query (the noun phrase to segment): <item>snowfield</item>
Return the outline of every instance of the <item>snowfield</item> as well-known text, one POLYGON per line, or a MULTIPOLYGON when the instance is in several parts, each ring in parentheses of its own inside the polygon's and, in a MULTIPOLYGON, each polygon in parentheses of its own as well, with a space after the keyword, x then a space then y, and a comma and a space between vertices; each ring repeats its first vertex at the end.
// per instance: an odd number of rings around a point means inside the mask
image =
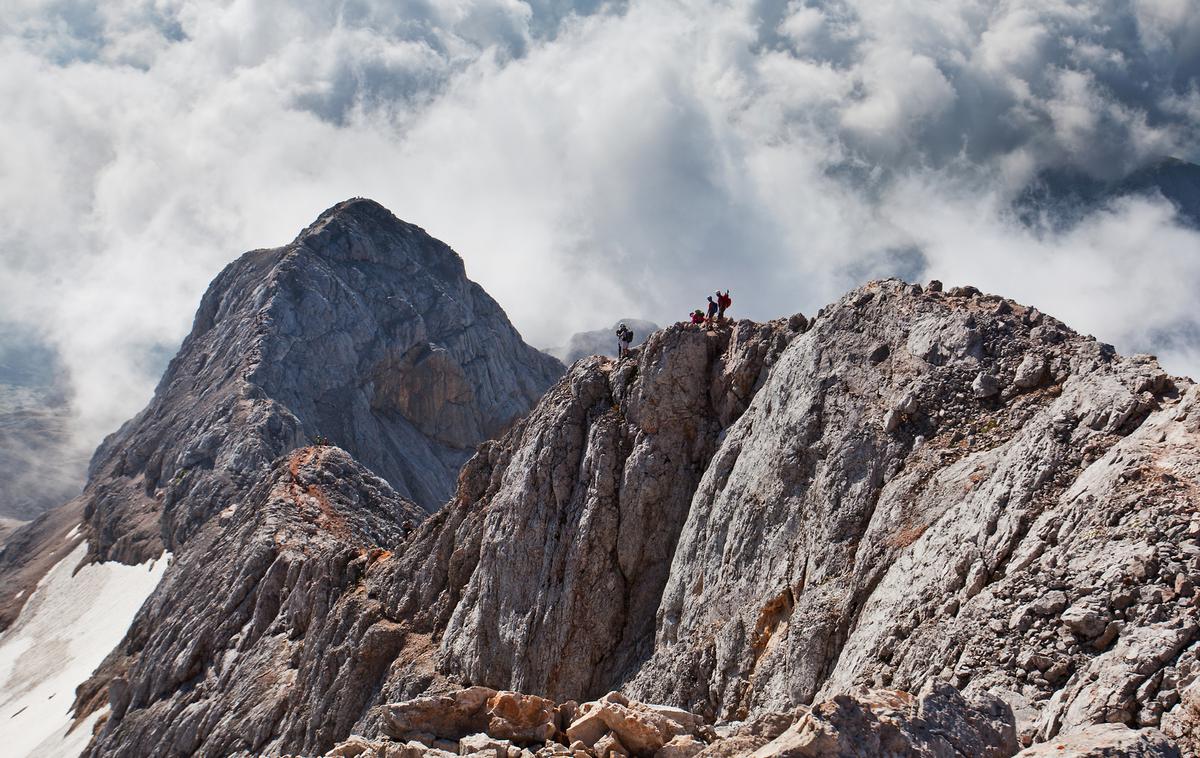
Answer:
POLYGON ((134 567, 114 562, 88 565, 71 575, 88 550, 86 541, 57 563, 40 582, 10 629, 0 636, 0 741, 5 756, 16 758, 31 755, 78 756, 90 741, 91 729, 104 710, 90 716, 73 730, 70 710, 77 686, 86 680, 126 632, 139 608, 157 585, 171 560, 168 552, 155 560, 134 567))

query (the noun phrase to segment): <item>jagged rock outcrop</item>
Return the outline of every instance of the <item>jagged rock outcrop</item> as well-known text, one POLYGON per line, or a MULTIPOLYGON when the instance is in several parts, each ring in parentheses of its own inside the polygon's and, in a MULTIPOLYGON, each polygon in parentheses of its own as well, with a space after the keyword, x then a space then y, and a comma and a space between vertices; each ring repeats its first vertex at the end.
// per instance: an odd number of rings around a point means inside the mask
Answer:
MULTIPOLYGON (((312 671, 341 671, 375 648, 366 623, 356 623, 362 596, 378 600, 378 617, 395 626, 400 646, 391 650, 386 678, 363 692, 357 731, 378 732, 383 712, 368 707, 450 687, 462 677, 484 685, 494 682, 545 695, 603 693, 628 677, 654 641, 654 610, 667 576, 673 539, 686 518, 689 499, 724 430, 739 416, 772 361, 797 334, 785 321, 762 325, 746 322, 716 333, 678 327, 660 333, 633 359, 618 363, 599 358, 579 363, 502 441, 484 443, 462 473, 457 498, 424 521, 403 543, 381 544, 393 552, 389 560, 373 563, 355 592, 330 593, 326 610, 293 632, 322 663, 312 671), (556 652, 531 656, 532 649, 556 652)), ((198 721, 190 745, 235 749, 226 734, 248 735, 238 749, 269 754, 324 751, 333 746, 343 725, 326 719, 322 731, 308 725, 325 707, 327 681, 290 680, 288 709, 268 716, 239 712, 237 703, 274 702, 272 682, 281 666, 274 637, 222 637, 197 652, 170 613, 134 622, 162 642, 155 652, 130 661, 132 681, 157 682, 100 733, 93 754, 109 755, 166 744, 171 726, 155 732, 144 724, 171 722, 181 703, 209 714, 218 722, 198 721), (172 674, 174 660, 190 660, 202 668, 227 659, 233 649, 241 666, 237 688, 220 678, 203 690, 172 674)), ((262 624, 287 630, 281 606, 271 604, 262 624)), ((236 588, 229 599, 210 598, 199 605, 211 607, 243 602, 236 588)), ((221 586, 229 580, 222 575, 205 584, 221 586)))
POLYGON ((147 728, 184 703, 197 714, 193 743, 274 754, 327 751, 354 732, 369 741, 386 734, 387 705, 476 685, 554 700, 585 700, 617 688, 630 698, 684 708, 710 721, 754 720, 816 702, 836 704, 811 719, 842 720, 868 740, 886 732, 877 712, 861 713, 837 698, 873 687, 917 692, 948 680, 968 703, 990 703, 1014 713, 1013 750, 1110 722, 1172 734, 1193 722, 1200 636, 1195 604, 1200 574, 1200 521, 1193 502, 1200 481, 1200 390, 1190 380, 1169 377, 1150 356, 1124 357, 1036 311, 965 286, 944 291, 886 280, 853 291, 809 321, 803 317, 708 331, 678 325, 659 332, 626 361, 579 361, 524 419, 497 441, 485 443, 462 470, 455 498, 405 537, 386 535, 390 559, 372 563, 351 592, 344 584, 328 594, 326 610, 294 629, 274 604, 264 608, 261 635, 219 637, 195 654, 169 613, 138 626, 159 642, 154 654, 131 658, 128 681, 160 682, 106 724, 93 746, 94 756, 170 746, 167 733, 147 728), (175 660, 212 672, 230 658, 238 663, 237 683, 214 675, 204 689, 169 673, 175 660), (353 699, 317 672, 344 671, 365 656, 374 662, 353 699), (268 717, 238 704, 270 702, 279 672, 290 672, 287 703, 268 717), (298 669, 273 656, 284 638, 312 656, 298 669), (369 630, 386 621, 397 642, 383 652, 369 630))
POLYGON ((256 752, 283 730, 286 742, 331 742, 344 735, 357 720, 406 640, 405 630, 387 618, 379 600, 364 590, 365 576, 393 558, 385 546, 397 545, 427 514, 338 448, 323 446, 298 449, 276 463, 267 477, 198 532, 133 622, 130 633, 91 680, 80 688, 78 704, 85 712, 106 703, 112 708, 92 754, 155 755, 227 755, 240 749, 256 752), (335 652, 346 635, 357 641, 354 655, 338 659, 335 652))
POLYGON ((628 689, 639 696, 706 707, 715 717, 731 718, 873 683, 915 689, 935 675, 949 678, 968 692, 1000 693, 1016 710, 1026 742, 1106 720, 1153 726, 1177 701, 1178 671, 1192 671, 1198 647, 1193 591, 1200 527, 1188 498, 1200 469, 1195 441, 1197 389, 1190 381, 1171 379, 1149 357, 1124 358, 1035 311, 967 290, 928 294, 894 281, 860 289, 825 310, 784 355, 707 470, 691 506, 659 612, 655 653, 628 689), (981 398, 970 389, 980 375, 992 377, 1001 390, 981 398), (1044 366, 1039 384, 1028 380, 1033 360, 1044 366), (885 360, 871 361, 880 344, 889 347, 885 360))
POLYGON ((1152 728, 1132 729, 1122 724, 1109 723, 1085 727, 1065 737, 1051 740, 1023 750, 1017 755, 1022 758, 1042 758, 1053 756, 1060 758, 1176 758, 1181 752, 1159 731, 1152 728))
POLYGON ((749 755, 755 758, 830 758, 846 756, 899 756, 912 757, 954 756, 986 758, 1007 758, 1018 750, 1012 710, 998 698, 984 695, 968 703, 952 686, 931 680, 916 697, 905 691, 871 690, 854 696, 842 694, 809 707, 800 706, 791 714, 768 714, 738 728, 730 738, 715 743, 697 755, 704 757, 749 755))
POLYGON ((524 344, 494 300, 466 277, 462 261, 451 249, 371 201, 357 198, 332 207, 285 248, 248 252, 218 275, 200 304, 191 333, 168 368, 149 406, 103 443, 94 456, 83 501, 95 556, 136 562, 166 546, 174 550, 235 496, 251 488, 277 455, 319 438, 341 446, 404 495, 430 511, 449 499, 457 472, 479 442, 498 434, 528 409, 563 370, 555 360, 524 344))

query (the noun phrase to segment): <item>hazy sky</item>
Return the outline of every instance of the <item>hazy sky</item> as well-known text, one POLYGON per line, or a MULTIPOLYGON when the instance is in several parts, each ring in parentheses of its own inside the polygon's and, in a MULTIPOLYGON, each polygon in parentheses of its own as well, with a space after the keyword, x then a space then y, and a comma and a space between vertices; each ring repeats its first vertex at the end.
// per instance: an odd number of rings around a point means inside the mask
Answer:
POLYGON ((707 3, 663 0, 623 3, 497 0, 251 0, 4 0, 0 19, 0 320, 31 325, 62 352, 77 399, 81 438, 92 443, 146 403, 164 361, 188 329, 201 293, 220 268, 244 250, 287 243, 324 208, 353 195, 372 197, 456 248, 472 276, 498 299, 530 342, 544 346, 628 315, 673 322, 718 286, 732 288, 736 314, 762 318, 815 309, 862 281, 887 274, 973 285, 1031 303, 1128 352, 1157 350, 1174 372, 1200 374, 1200 235, 1178 227, 1169 203, 1140 199, 1118 202, 1062 232, 1018 226, 1009 210, 1013 195, 1041 169, 1070 168, 1110 180, 1159 155, 1200 159, 1200 10, 1194 0, 809 0, 707 3))

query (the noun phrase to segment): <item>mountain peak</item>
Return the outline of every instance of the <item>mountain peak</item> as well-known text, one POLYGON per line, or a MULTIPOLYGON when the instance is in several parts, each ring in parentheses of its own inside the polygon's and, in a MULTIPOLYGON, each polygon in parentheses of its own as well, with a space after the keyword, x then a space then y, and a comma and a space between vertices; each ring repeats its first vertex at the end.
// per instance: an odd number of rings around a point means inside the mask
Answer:
POLYGON ((170 546, 183 540, 210 516, 215 506, 250 484, 275 457, 319 437, 341 446, 407 498, 432 512, 450 497, 458 470, 479 443, 502 432, 529 409, 563 370, 561 364, 524 343, 498 304, 466 276, 461 258, 450 248, 370 199, 354 198, 329 208, 287 247, 247 252, 218 275, 201 302, 193 330, 166 372, 149 407, 104 443, 95 457, 91 488, 104 481, 105 498, 86 493, 101 539, 91 543, 101 554, 135 561, 157 552, 159 525, 170 546), (117 480, 132 487, 125 496, 111 497, 117 480))
POLYGON ((374 225, 384 230, 393 231, 401 229, 412 229, 418 231, 423 231, 399 218, 383 205, 371 199, 362 197, 354 197, 339 202, 323 211, 316 219, 297 236, 297 242, 321 230, 331 224, 374 225))
POLYGON ((449 246, 434 238, 420 227, 402 220, 378 202, 365 198, 351 198, 329 208, 299 234, 290 247, 294 250, 307 250, 322 258, 332 261, 376 263, 393 267, 405 267, 410 261, 426 267, 443 280, 456 280, 466 276, 463 260, 449 246))

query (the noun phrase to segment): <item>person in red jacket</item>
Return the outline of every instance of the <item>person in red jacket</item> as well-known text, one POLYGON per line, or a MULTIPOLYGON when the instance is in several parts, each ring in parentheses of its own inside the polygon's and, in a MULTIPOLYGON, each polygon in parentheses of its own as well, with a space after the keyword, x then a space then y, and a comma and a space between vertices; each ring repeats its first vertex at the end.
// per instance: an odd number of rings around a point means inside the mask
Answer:
POLYGON ((728 288, 723 295, 719 290, 716 292, 718 308, 718 321, 723 323, 724 321, 726 310, 731 306, 732 302, 728 288))
POLYGON ((700 309, 696 309, 691 315, 690 319, 692 325, 701 325, 705 322, 705 317, 703 313, 700 309))

